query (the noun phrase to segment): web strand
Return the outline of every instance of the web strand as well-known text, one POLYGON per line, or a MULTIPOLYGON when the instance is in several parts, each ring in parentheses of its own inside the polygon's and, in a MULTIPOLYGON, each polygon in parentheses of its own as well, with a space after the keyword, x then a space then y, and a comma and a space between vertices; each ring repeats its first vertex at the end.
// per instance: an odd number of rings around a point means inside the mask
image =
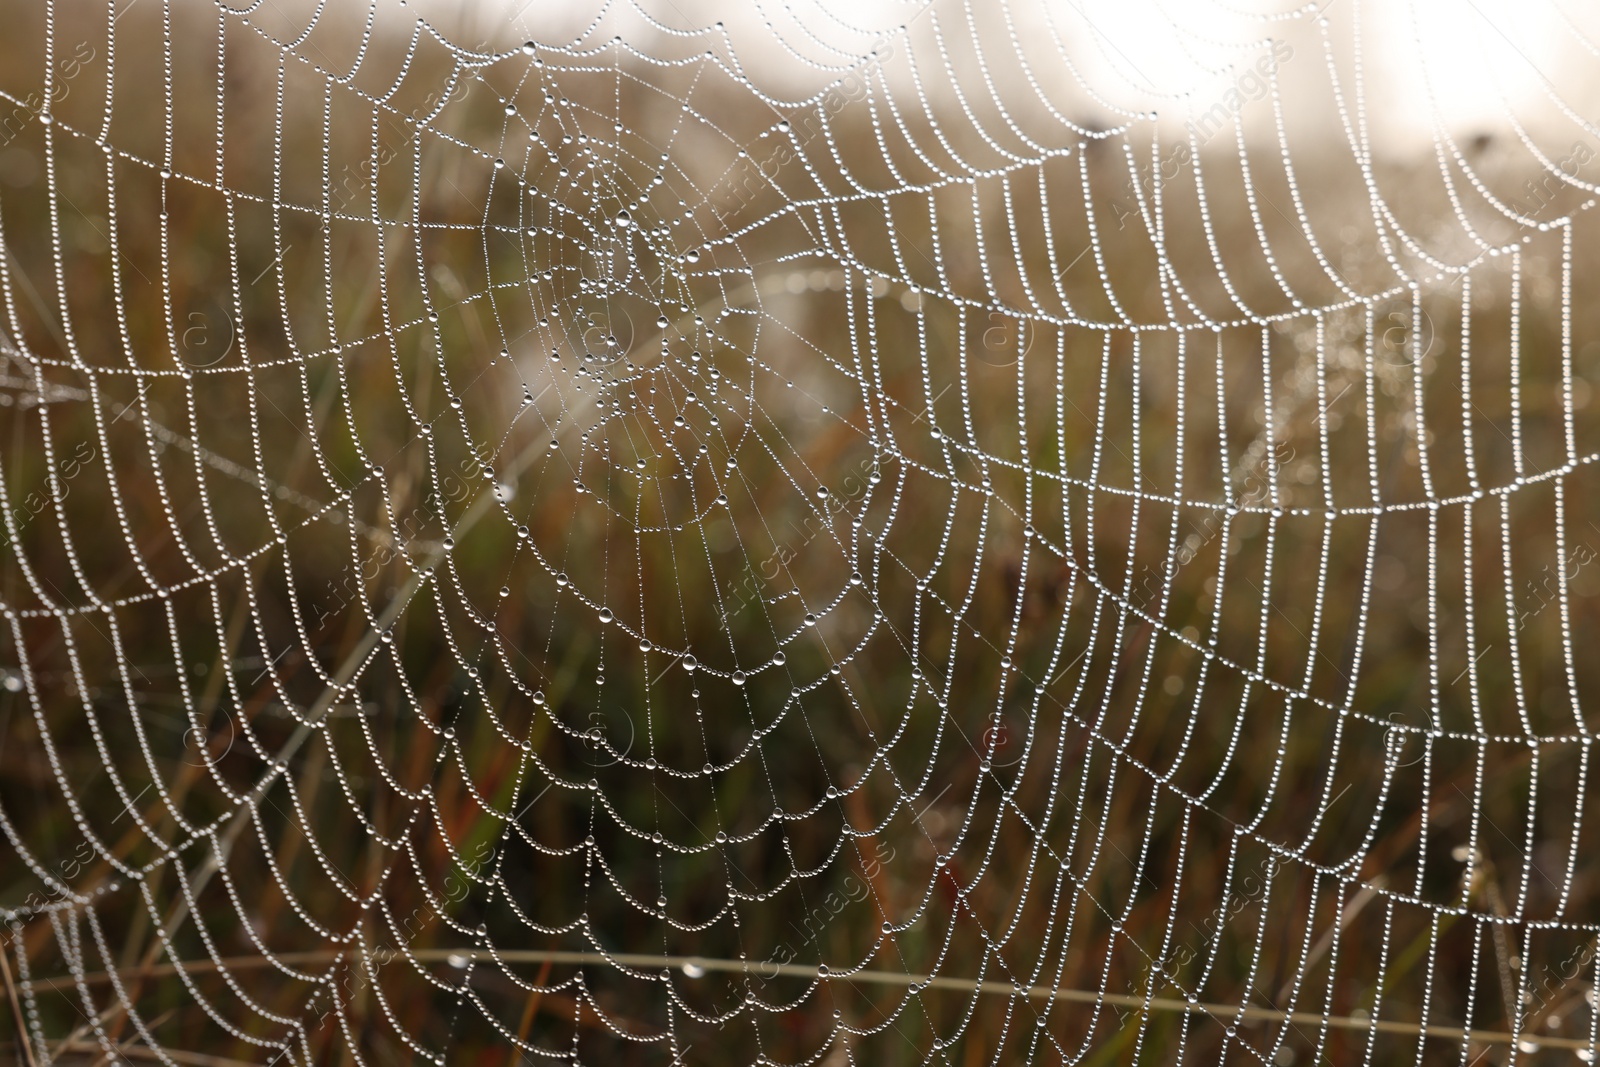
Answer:
POLYGON ((405 4, 50 3, 16 14, 0 84, 0 455, 0 709, 9 1051, 24 1063, 99 1054, 169 1063, 476 1062, 838 1063, 1220 1061, 1245 1063, 1595 1061, 1597 880, 1588 822, 1600 539, 1591 412, 1600 343, 1590 278, 1600 117, 1582 111, 1595 29, 1554 6, 1578 65, 1558 68, 1480 11, 1482 134, 1451 113, 1462 90, 1429 5, 1165 14, 1132 34, 1117 12, 1030 4, 764 5, 698 24, 673 5, 601 4, 577 16, 498 12, 487 29, 405 4))

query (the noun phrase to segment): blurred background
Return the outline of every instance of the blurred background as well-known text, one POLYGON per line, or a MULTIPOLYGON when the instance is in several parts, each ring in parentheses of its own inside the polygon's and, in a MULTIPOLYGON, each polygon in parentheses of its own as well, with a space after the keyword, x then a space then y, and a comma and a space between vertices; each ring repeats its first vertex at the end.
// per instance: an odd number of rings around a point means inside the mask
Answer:
POLYGON ((1417 4, 1186 10, 1131 4, 600 5, 10 2, 0 47, 0 477, 7 540, 0 566, 0 872, 8 1063, 428 1063, 1593 1062, 1599 878, 1589 806, 1600 538, 1593 387, 1600 360, 1595 301, 1596 25, 1577 5, 1417 4))

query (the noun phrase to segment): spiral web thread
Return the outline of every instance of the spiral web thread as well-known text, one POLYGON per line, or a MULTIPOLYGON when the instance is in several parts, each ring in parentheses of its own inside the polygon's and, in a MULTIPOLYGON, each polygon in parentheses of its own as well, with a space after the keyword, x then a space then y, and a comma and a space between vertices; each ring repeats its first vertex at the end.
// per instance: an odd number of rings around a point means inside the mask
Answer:
MULTIPOLYGON (((1571 78, 1512 99, 1485 63, 1501 112, 1472 138, 1439 117, 1424 13, 1382 23, 1414 56, 1404 94, 1374 80, 1371 6, 1180 18, 1164 33, 1199 57, 1236 32, 1209 96, 1155 94, 1090 10, 1014 3, 901 5, 881 27, 763 5, 748 32, 659 8, 605 5, 572 37, 501 26, 470 47, 406 6, 135 4, 17 11, 4 146, 4 631, 6 983, 18 1061, 303 1062, 1105 1062, 1594 1062, 1596 894, 1587 704, 1596 687, 1594 436, 1589 401, 1600 345, 1585 269, 1600 134, 1571 78), (1396 112, 1433 129, 1395 151, 1377 129, 1396 112)), ((1592 71, 1600 47, 1575 14, 1546 11, 1592 71)), ((1521 55, 1480 11, 1486 56, 1521 55)))

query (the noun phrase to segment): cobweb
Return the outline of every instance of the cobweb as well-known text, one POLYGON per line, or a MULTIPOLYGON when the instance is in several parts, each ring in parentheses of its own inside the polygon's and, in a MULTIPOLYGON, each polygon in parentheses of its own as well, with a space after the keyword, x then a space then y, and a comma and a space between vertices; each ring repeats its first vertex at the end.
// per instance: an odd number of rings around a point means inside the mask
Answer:
POLYGON ((1575 10, 1527 5, 1514 24, 1561 43, 1562 69, 1483 9, 1333 4, 1266 13, 959 0, 817 8, 613 4, 557 11, 131 0, 8 5, 0 134, 0 509, 4 515, 0 818, 9 1054, 15 1062, 374 1063, 1594 1062, 1598 891, 1587 707, 1600 683, 1593 379, 1600 365, 1594 246, 1596 36, 1575 10), (1492 106, 1462 122, 1466 89, 1492 106))

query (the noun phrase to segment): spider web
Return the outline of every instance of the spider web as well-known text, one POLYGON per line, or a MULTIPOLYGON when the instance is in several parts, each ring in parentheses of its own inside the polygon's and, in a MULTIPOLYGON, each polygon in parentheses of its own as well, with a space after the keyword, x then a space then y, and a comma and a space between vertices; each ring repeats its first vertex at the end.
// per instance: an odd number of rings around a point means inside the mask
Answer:
POLYGON ((1556 76, 1486 14, 1340 4, 1255 16, 949 3, 684 14, 675 4, 488 18, 388 4, 136 4, 11 10, 0 149, 1 428, 4 916, 11 1052, 19 1062, 382 1063, 1570 1062, 1595 1059, 1596 901, 1588 716, 1597 634, 1592 398, 1600 331, 1587 288, 1600 131, 1581 105, 1600 48, 1571 11, 1540 9, 1582 68, 1556 76), (1471 80, 1496 113, 1462 134, 1439 42, 1478 53, 1471 80))

